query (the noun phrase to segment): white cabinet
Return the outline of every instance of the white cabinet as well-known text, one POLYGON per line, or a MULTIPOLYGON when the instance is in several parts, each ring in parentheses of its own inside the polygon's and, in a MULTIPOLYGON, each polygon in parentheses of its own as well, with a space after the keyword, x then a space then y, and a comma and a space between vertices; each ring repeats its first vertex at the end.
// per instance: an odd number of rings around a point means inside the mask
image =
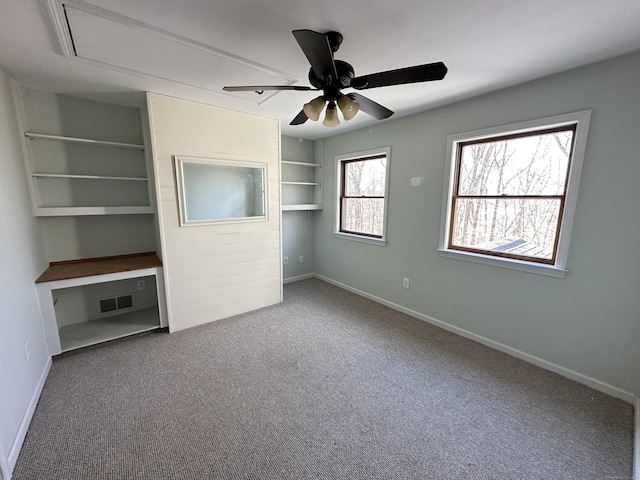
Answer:
POLYGON ((60 262, 53 262, 36 282, 45 335, 49 353, 53 355, 147 331, 156 330, 167 326, 162 269, 159 259, 152 253, 137 254, 60 262))
POLYGON ((322 207, 322 186, 321 182, 322 176, 321 172, 322 168, 320 164, 296 161, 288 161, 282 160, 282 211, 301 210, 320 210, 322 207))
POLYGON ((28 156, 27 168, 31 179, 31 190, 35 216, 64 216, 122 214, 149 214, 154 213, 149 199, 149 184, 144 153, 144 145, 26 132, 28 156))

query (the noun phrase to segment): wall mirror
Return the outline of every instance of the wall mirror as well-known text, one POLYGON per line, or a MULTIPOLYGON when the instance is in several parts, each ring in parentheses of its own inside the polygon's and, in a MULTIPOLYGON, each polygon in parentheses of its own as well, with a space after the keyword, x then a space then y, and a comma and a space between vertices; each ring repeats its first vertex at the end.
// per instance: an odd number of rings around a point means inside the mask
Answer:
POLYGON ((235 222, 267 220, 266 193, 267 164, 214 159, 176 156, 175 160, 180 222, 180 226, 235 222))

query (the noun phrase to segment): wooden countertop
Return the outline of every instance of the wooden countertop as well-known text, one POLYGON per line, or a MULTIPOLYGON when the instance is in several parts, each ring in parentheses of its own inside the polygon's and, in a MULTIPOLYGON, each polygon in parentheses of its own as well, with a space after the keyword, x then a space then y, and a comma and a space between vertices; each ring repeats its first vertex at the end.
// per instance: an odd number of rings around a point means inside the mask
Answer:
POLYGON ((123 255, 54 262, 51 262, 49 266, 36 281, 35 283, 40 283, 114 273, 151 268, 161 267, 162 263, 153 251, 135 254, 123 255))

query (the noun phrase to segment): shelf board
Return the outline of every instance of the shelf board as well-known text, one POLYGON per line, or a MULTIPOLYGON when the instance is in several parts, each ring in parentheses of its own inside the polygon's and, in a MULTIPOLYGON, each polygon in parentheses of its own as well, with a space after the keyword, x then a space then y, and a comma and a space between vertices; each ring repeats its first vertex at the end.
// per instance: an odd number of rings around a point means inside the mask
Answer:
POLYGON ((282 211, 288 211, 311 210, 321 210, 322 208, 323 207, 319 204, 296 204, 284 205, 284 203, 281 207, 282 211))
POLYGON ((306 182, 288 181, 282 181, 281 184, 286 185, 295 185, 314 186, 321 186, 321 184, 320 183, 310 182, 306 182))
POLYGON ((149 180, 144 177, 128 177, 114 176, 92 175, 63 174, 53 174, 37 173, 33 173, 31 177, 46 178, 56 178, 79 179, 104 180, 133 181, 143 181, 145 182, 149 180))
POLYGON ((321 168, 321 164, 316 164, 305 162, 288 161, 282 160, 281 163, 284 164, 297 166, 306 167, 317 168, 321 168))
POLYGON ((41 207, 35 208, 34 213, 35 217, 60 216, 111 215, 136 214, 154 214, 152 206, 94 206, 92 207, 41 207))
POLYGON ((160 328, 159 312, 157 306, 146 309, 125 313, 118 315, 60 327, 59 332, 62 352, 68 351, 140 333, 160 328))
POLYGON ((74 143, 99 146, 144 150, 146 146, 138 144, 133 144, 117 142, 105 141, 89 139, 52 135, 27 132, 26 131, 25 136, 32 139, 36 139, 56 141, 60 141, 70 143, 74 143))
POLYGON ((41 276, 37 279, 35 283, 42 283, 107 274, 140 270, 161 267, 162 263, 154 252, 145 252, 133 254, 90 258, 55 262, 51 262, 49 266, 41 276))

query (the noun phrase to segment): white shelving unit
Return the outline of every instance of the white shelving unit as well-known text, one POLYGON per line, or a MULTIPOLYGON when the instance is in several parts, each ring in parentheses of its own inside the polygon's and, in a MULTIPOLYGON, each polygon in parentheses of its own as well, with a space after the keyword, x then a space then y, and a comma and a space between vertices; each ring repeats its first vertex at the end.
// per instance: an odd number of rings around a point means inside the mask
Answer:
POLYGON ((51 355, 167 326, 164 281, 154 218, 155 211, 150 162, 144 144, 148 134, 144 121, 145 110, 63 95, 27 90, 14 83, 12 87, 19 128, 23 141, 23 150, 34 215, 39 218, 50 267, 35 281, 48 349, 51 355), (116 302, 115 310, 109 302, 116 302))
POLYGON ((321 165, 307 162, 291 161, 282 160, 282 211, 307 210, 318 210, 322 209, 322 202, 321 165))
POLYGON ((149 198, 148 178, 145 165, 144 145, 29 132, 25 132, 29 151, 28 172, 32 181, 32 195, 35 216, 125 215, 130 214, 149 214, 153 213, 149 198), (94 150, 76 152, 75 158, 82 157, 82 161, 60 160, 65 154, 58 154, 55 148, 41 146, 36 149, 31 142, 46 143, 56 142, 94 150), (134 175, 119 173, 125 164, 129 163, 125 170, 135 172, 134 175), (122 154, 122 150, 136 152, 132 154, 122 154), (105 158, 114 158, 113 162, 104 161, 105 158), (113 152, 105 155, 104 148, 113 152))
POLYGON ((76 349, 132 335, 162 328, 167 326, 164 292, 164 282, 161 263, 153 253, 140 254, 53 263, 36 282, 36 286, 42 315, 46 341, 50 355, 56 355, 76 349), (88 313, 92 310, 86 308, 87 298, 83 296, 82 289, 88 286, 98 285, 99 287, 119 291, 116 295, 121 295, 126 287, 118 286, 118 282, 143 280, 151 278, 155 281, 146 283, 149 289, 155 283, 155 290, 147 293, 154 301, 151 306, 102 316, 88 313), (76 306, 71 309, 76 312, 84 305, 84 313, 80 319, 70 319, 65 317, 65 312, 57 302, 61 297, 67 305, 76 302, 76 306), (61 292, 73 290, 78 290, 75 294, 63 296, 61 292))

